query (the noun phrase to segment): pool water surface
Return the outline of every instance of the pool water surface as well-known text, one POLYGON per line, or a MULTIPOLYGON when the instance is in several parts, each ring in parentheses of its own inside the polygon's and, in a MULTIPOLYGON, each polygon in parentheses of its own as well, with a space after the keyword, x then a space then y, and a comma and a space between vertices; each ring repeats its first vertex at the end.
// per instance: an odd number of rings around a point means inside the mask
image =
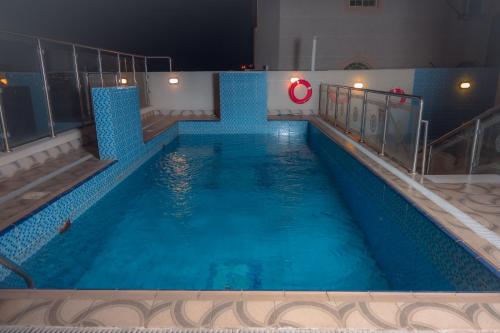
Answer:
MULTIPOLYGON (((340 290, 344 291, 391 290, 458 290, 453 282, 416 251, 410 255, 418 257, 409 267, 397 267, 407 251, 402 245, 402 253, 385 253, 395 257, 393 268, 380 258, 380 251, 370 240, 368 229, 346 197, 324 156, 310 145, 306 136, 234 135, 181 135, 142 166, 74 222, 67 232, 57 236, 22 266, 33 275, 38 288, 232 290, 340 290), (419 279, 419 274, 424 275, 424 286, 419 279)), ((498 279, 484 270, 488 284, 485 289, 498 288, 498 279)), ((391 228, 386 223, 379 228, 391 228)), ((356 209, 363 210, 363 203, 356 209)))

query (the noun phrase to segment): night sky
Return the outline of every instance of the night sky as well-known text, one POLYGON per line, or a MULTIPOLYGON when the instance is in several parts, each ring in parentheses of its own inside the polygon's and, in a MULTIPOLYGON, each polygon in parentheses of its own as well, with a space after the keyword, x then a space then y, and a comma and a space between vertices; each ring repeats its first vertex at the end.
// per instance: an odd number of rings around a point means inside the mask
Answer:
POLYGON ((65 0, 0 0, 0 30, 4 30, 36 35, 110 49, 146 55, 171 55, 174 62, 174 70, 213 70, 238 69, 241 64, 249 64, 253 62, 253 31, 255 19, 255 0, 65 0))

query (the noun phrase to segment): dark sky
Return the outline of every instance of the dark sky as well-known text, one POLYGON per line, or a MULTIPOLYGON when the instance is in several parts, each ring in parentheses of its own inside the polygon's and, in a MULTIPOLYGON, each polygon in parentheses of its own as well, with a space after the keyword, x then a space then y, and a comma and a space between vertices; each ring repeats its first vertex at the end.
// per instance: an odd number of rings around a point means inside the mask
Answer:
POLYGON ((0 30, 4 30, 36 35, 127 52, 149 55, 168 55, 173 57, 175 70, 209 70, 238 69, 239 65, 253 62, 253 35, 255 8, 253 0, 65 0, 0 0, 0 30))

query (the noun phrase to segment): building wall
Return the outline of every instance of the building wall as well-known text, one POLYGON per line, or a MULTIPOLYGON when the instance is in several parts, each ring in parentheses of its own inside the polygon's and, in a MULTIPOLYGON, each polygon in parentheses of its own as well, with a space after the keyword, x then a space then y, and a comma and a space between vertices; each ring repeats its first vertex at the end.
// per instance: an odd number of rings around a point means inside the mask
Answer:
MULTIPOLYGON (((316 69, 342 69, 351 62, 363 62, 375 68, 455 67, 461 63, 471 63, 477 66, 485 66, 488 58, 491 64, 497 51, 499 32, 492 28, 500 9, 497 0, 473 0, 482 3, 477 13, 473 10, 467 19, 459 19, 458 16, 445 0, 379 0, 378 9, 349 9, 348 0, 279 0, 279 16, 270 11, 258 18, 261 28, 256 29, 256 40, 260 40, 265 35, 272 35, 279 31, 279 41, 279 60, 276 67, 270 60, 275 53, 275 49, 267 49, 264 43, 255 43, 256 64, 259 68, 266 62, 272 70, 302 70, 310 68, 312 42, 313 36, 318 36, 316 69), (279 21, 279 27, 274 26, 275 21, 279 21)), ((462 8, 462 0, 449 0, 455 7, 462 8)), ((259 5, 268 0, 258 0, 259 5)))
POLYGON ((270 66, 270 68, 278 68, 279 55, 280 23, 279 19, 280 13, 280 0, 257 1, 257 25, 254 32, 254 63, 257 69, 262 69, 266 64, 270 66))

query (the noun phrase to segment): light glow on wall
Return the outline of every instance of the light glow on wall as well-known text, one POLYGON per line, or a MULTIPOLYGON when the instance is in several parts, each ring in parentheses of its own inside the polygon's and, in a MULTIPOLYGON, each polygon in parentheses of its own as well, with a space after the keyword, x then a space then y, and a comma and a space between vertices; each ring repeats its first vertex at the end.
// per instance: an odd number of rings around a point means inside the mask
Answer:
POLYGON ((470 89, 471 87, 471 83, 467 81, 463 81, 465 82, 461 82, 459 87, 461 88, 459 89, 470 89))
POLYGON ((362 89, 364 86, 365 85, 361 82, 355 82, 353 86, 355 87, 353 88, 362 89))
POLYGON ((169 78, 169 84, 173 85, 177 85, 179 83, 179 79, 176 77, 171 77, 173 78, 169 78))

